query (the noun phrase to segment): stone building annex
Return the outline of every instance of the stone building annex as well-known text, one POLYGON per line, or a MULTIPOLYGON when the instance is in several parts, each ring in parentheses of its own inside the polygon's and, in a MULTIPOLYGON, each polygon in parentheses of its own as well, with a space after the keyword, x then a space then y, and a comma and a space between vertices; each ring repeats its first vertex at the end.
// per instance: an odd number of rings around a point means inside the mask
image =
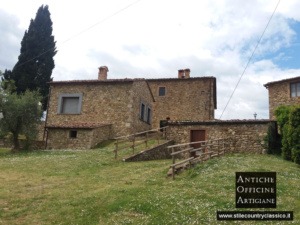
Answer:
POLYGON ((221 121, 215 119, 214 112, 217 107, 217 90, 215 77, 190 77, 190 69, 178 70, 178 74, 172 78, 152 79, 108 79, 108 67, 104 66, 99 68, 98 79, 90 80, 54 81, 50 83, 50 94, 45 127, 45 135, 46 147, 50 149, 72 148, 77 149, 92 148, 101 141, 161 127, 164 122, 168 121, 170 137, 178 143, 211 139, 231 136, 236 138, 235 146, 241 148, 249 146, 254 146, 255 151, 261 151, 260 141, 266 133, 270 120, 239 120, 221 121))
POLYGON ((296 77, 275 81, 270 82, 264 85, 268 90, 269 94, 269 118, 274 119, 275 119, 275 117, 274 112, 276 108, 282 105, 290 106, 291 105, 300 105, 300 76, 296 77))

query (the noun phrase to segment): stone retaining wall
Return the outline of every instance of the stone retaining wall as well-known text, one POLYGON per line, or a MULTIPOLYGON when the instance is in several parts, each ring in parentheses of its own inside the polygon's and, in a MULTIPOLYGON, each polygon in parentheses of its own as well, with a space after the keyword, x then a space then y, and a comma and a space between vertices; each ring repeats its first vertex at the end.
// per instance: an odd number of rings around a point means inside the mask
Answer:
POLYGON ((167 142, 163 144, 150 149, 144 151, 137 154, 126 159, 124 159, 125 162, 144 161, 153 160, 166 159, 170 159, 171 157, 171 150, 167 149, 167 146, 174 144, 174 141, 167 141, 167 142))
POLYGON ((168 139, 174 140, 177 143, 189 143, 191 140, 191 130, 205 130, 205 139, 207 140, 225 138, 229 138, 230 142, 227 151, 232 152, 247 152, 260 153, 264 152, 263 143, 263 139, 267 134, 268 128, 271 123, 275 123, 275 121, 267 120, 230 120, 226 121, 216 121, 194 122, 187 121, 183 122, 175 121, 169 121, 168 135, 168 139))

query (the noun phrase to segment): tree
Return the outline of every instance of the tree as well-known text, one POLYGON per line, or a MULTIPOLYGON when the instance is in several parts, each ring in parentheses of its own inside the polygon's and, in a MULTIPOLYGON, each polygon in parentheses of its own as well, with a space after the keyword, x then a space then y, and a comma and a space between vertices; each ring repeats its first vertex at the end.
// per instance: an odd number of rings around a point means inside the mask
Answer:
POLYGON ((21 48, 18 60, 12 71, 6 70, 3 75, 5 80, 14 80, 17 94, 25 93, 27 90, 32 91, 39 91, 42 97, 42 109, 46 111, 49 91, 49 86, 48 82, 52 81, 51 75, 55 66, 53 57, 57 54, 56 47, 56 43, 52 34, 52 22, 50 17, 50 13, 47 6, 42 6, 38 10, 35 19, 30 21, 29 29, 25 31, 25 33, 21 43, 21 48))
POLYGON ((11 133, 14 147, 13 150, 17 151, 20 149, 19 138, 20 133, 26 136, 26 140, 32 140, 36 137, 37 131, 37 124, 40 120, 42 113, 41 107, 39 106, 41 97, 37 91, 32 91, 34 92, 27 91, 21 94, 13 93, 9 89, 3 90, 1 87, 0 96, 0 112, 2 113, 2 117, 0 120, 0 126, 1 132, 6 133, 11 133))

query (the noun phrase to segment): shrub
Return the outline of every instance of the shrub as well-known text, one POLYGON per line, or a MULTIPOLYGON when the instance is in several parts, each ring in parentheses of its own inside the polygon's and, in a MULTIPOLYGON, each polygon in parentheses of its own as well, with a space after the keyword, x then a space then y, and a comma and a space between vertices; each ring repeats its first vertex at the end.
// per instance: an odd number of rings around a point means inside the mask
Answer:
POLYGON ((298 108, 293 108, 290 114, 289 123, 289 135, 291 150, 291 159, 298 164, 300 164, 300 107, 296 107, 298 108))
POLYGON ((278 107, 275 111, 276 118, 278 123, 280 132, 282 136, 282 157, 287 160, 291 160, 298 164, 300 164, 300 105, 296 106, 282 106, 278 107))
POLYGON ((291 160, 291 147, 290 145, 289 126, 290 125, 286 124, 283 126, 282 133, 282 157, 286 160, 291 160))

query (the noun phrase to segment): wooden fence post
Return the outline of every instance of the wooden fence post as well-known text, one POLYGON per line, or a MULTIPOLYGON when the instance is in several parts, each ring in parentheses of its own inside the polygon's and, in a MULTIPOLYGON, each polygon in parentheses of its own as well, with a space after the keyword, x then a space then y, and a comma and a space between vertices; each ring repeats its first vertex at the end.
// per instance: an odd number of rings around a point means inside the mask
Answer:
MULTIPOLYGON (((174 147, 172 147, 172 164, 174 165, 175 163, 175 155, 173 155, 174 151, 174 147)), ((174 181, 175 177, 175 167, 176 166, 172 166, 172 178, 174 181)))
POLYGON ((160 140, 160 133, 158 131, 157 136, 157 143, 159 144, 160 143, 159 138, 160 140))
POLYGON ((145 145, 146 149, 148 146, 148 132, 146 132, 146 136, 145 145))
POLYGON ((135 136, 134 134, 132 142, 132 145, 133 155, 135 151, 135 136))

